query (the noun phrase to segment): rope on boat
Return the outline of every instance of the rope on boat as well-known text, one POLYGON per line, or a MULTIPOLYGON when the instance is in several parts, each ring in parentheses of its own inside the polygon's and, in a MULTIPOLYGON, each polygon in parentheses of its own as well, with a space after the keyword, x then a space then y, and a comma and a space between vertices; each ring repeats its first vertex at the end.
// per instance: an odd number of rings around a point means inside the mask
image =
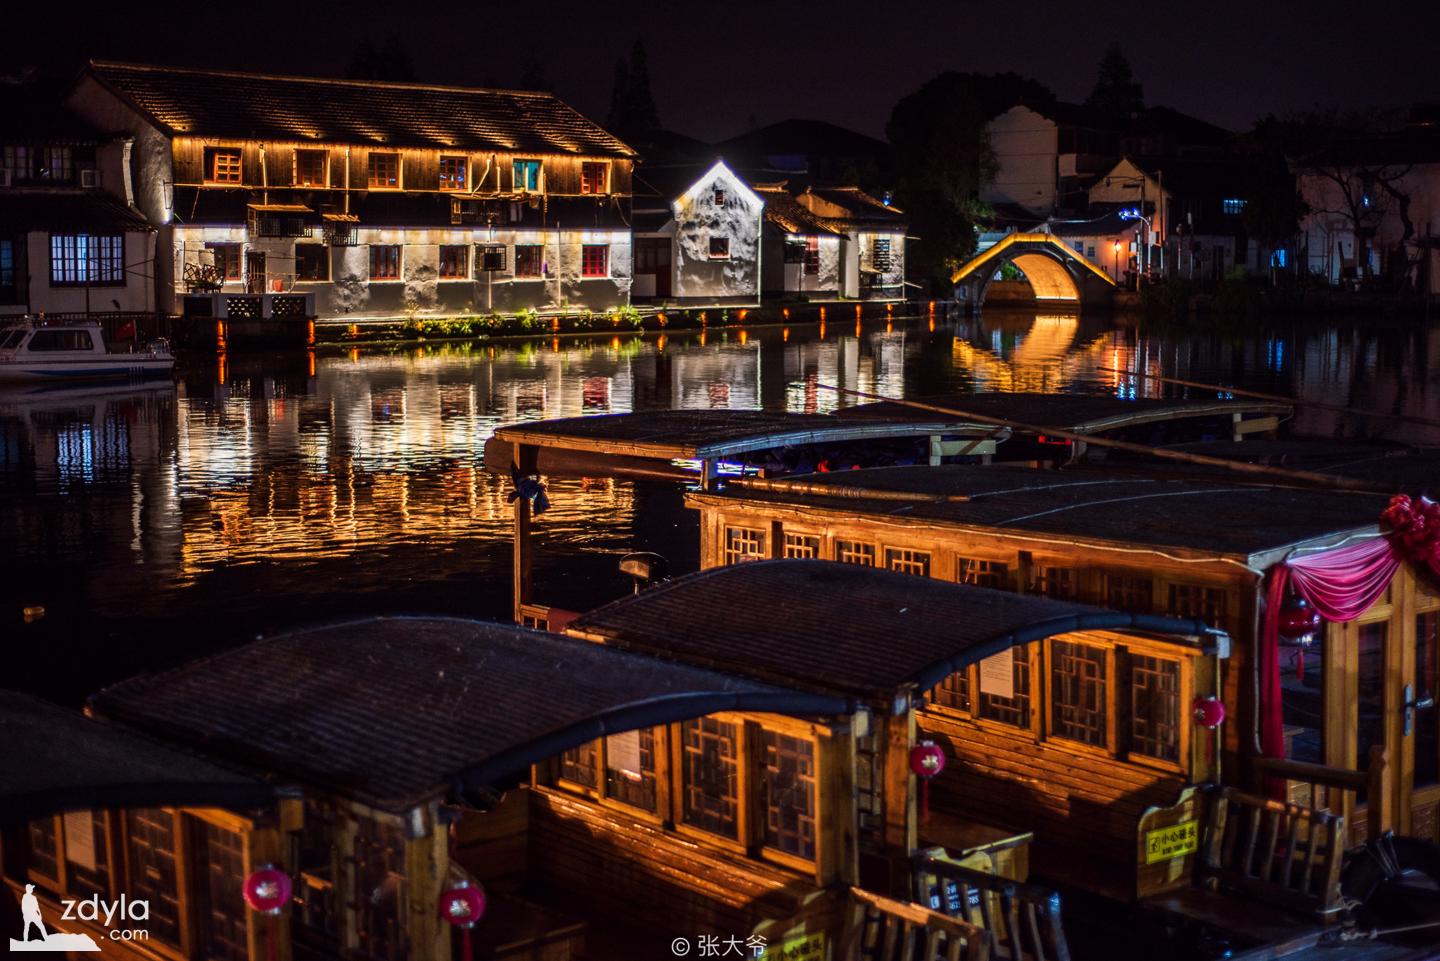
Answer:
POLYGON ((1042 434, 1098 447, 1105 447, 1139 453, 1158 458, 1221 468, 1236 472, 1272 477, 1340 490, 1393 494, 1394 490, 1389 486, 1381 483, 1311 471, 1257 464, 1072 432, 1058 428, 1021 422, 1005 418, 910 400, 899 400, 874 393, 824 384, 815 384, 817 388, 830 390, 842 394, 914 408, 981 423, 1008 427, 1025 433, 1042 434))
POLYGON ((1440 427, 1440 420, 1415 415, 1386 412, 1300 399, 1224 385, 1210 384, 1154 374, 1128 371, 1107 367, 1098 367, 1103 371, 1120 375, 1158 381, 1163 383, 1221 392, 1263 400, 1274 401, 1294 405, 1370 417, 1384 418, 1433 427, 1440 427))

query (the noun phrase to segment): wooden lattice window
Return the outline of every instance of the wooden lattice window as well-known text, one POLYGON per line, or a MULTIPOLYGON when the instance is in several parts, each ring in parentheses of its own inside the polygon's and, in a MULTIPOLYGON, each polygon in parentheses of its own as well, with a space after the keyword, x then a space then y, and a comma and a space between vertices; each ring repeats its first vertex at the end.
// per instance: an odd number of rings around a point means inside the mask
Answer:
POLYGON ((455 280, 468 278, 469 258, 469 245, 442 245, 439 249, 439 257, 438 274, 440 279, 455 280))
POLYGON ((886 548, 884 554, 886 568, 893 571, 929 577, 931 557, 930 552, 909 549, 893 548, 886 548))
POLYGON ((1027 729, 1031 727, 1031 672, 1028 651, 1023 646, 1011 649, 1013 687, 1011 696, 1007 696, 981 691, 978 698, 978 715, 983 718, 1008 724, 1027 729))
POLYGON ((401 157, 399 153, 389 152, 371 152, 368 161, 368 186, 373 189, 398 189, 400 185, 401 157))
POLYGON ((1181 668, 1180 662, 1131 652, 1126 658, 1130 701, 1129 752, 1171 762, 1179 761, 1180 724, 1181 668))
POLYGON ((609 186, 609 175, 610 165, 605 162, 582 162, 581 167, 581 194, 604 194, 608 192, 609 186))
POLYGON ((242 182, 242 151, 237 148, 207 148, 205 152, 205 171, 207 183, 238 184, 242 182))
POLYGON ((957 559, 957 579, 958 583, 1001 589, 1007 589, 1010 582, 1008 565, 1004 562, 961 557, 957 559))
POLYGON ((873 270, 880 272, 890 272, 893 268, 892 243, 890 238, 876 238, 872 241, 871 254, 871 266, 873 270))
POLYGON ((608 798, 653 813, 657 808, 656 766, 655 761, 657 736, 653 727, 605 737, 605 793, 608 798))
POLYGON ((356 909, 355 931, 360 955, 378 961, 402 961, 410 956, 406 925, 408 906, 407 880, 405 870, 405 840, 400 825, 363 817, 357 822, 354 841, 353 889, 351 903, 356 909))
POLYGON ((308 244, 297 244, 295 249, 296 269, 296 281, 327 281, 330 277, 328 248, 321 244, 308 244))
POLYGON ((59 846, 59 833, 57 829, 57 821, 53 816, 28 822, 26 833, 26 864, 32 875, 58 889, 60 883, 59 846))
POLYGON ((464 156, 456 156, 442 155, 439 159, 439 189, 443 191, 465 191, 467 187, 468 159, 464 156))
POLYGON ((541 277, 543 268, 543 246, 538 244, 516 244, 515 249, 515 276, 520 278, 535 277, 541 277))
POLYGON ((876 549, 874 544, 864 542, 843 540, 836 540, 836 560, 842 563, 858 564, 864 566, 876 566, 876 549))
POLYGON ((94 894, 103 899, 110 897, 110 873, 108 861, 109 837, 109 819, 104 811, 79 810, 65 813, 62 818, 66 859, 65 886, 71 894, 94 894))
POLYGON ((598 742, 592 741, 565 751, 561 754, 561 778, 589 789, 594 789, 598 782, 596 767, 598 742))
POLYGON ((609 245, 603 244, 584 244, 582 248, 582 277, 591 278, 602 278, 608 276, 608 263, 609 245))
POLYGON ((763 559, 765 555, 766 533, 762 530, 736 527, 725 527, 724 553, 726 565, 763 559))
POLYGON ((929 692, 928 698, 931 703, 941 706, 968 712, 971 707, 970 687, 968 669, 962 669, 946 677, 929 692))
POLYGON ((192 885, 198 889, 204 909, 195 913, 198 922, 197 939, 203 957, 212 961, 247 961, 249 956, 247 941, 247 911, 242 892, 245 875, 245 847, 243 835, 215 824, 186 816, 193 847, 192 885))
POLYGON ((812 861, 815 855, 816 782, 815 745, 811 740, 762 729, 762 738, 765 752, 761 780, 766 817, 764 837, 764 846, 812 861))
POLYGON ((1079 598, 1079 572, 1074 568, 1050 566, 1036 566, 1032 571, 1030 593, 1061 599, 1073 600, 1079 598))
POLYGON ((328 165, 328 153, 323 150, 297 149, 295 156, 295 181, 297 186, 308 187, 323 187, 327 185, 328 165))
POLYGON ((1090 745, 1104 747, 1108 745, 1108 714, 1107 653, 1104 648, 1080 643, 1055 640, 1051 642, 1050 672, 1051 734, 1090 745))
POLYGON ((135 808, 125 811, 127 870, 125 891, 132 900, 146 900, 149 905, 150 918, 147 924, 151 937, 173 945, 180 944, 180 908, 177 881, 176 833, 173 814, 169 810, 150 808, 135 808))
POLYGON ((1153 608, 1153 594, 1152 581, 1149 576, 1118 571, 1107 571, 1102 574, 1102 601, 1105 606, 1118 610, 1130 612, 1147 613, 1153 608))
POLYGON ((400 279, 401 245, 370 245, 369 254, 370 279, 383 281, 400 279))
POLYGON ((687 824, 732 839, 738 839, 739 779, 737 725, 708 717, 682 723, 683 820, 687 824))
POLYGON ((821 539, 818 535, 788 533, 784 534, 783 553, 783 558, 796 558, 811 559, 820 557, 821 539))
POLYGON ((1224 629, 1228 621, 1226 614, 1227 592, 1222 588, 1185 584, 1169 584, 1167 614, 1198 619, 1210 626, 1224 629))
POLYGON ((803 262, 803 274, 811 276, 819 275, 820 270, 820 242, 818 237, 805 237, 805 244, 803 262))

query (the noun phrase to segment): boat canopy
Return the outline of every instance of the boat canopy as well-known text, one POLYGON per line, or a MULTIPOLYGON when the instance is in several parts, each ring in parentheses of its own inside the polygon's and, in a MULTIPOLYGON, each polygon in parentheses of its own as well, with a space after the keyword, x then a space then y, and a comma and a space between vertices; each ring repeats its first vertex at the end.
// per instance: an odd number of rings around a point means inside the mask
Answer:
POLYGON ((437 797, 460 797, 506 781, 535 763, 599 737, 734 709, 822 718, 851 714, 856 706, 845 698, 784 688, 521 627, 449 617, 379 617, 286 633, 156 675, 143 676, 109 687, 92 700, 97 713, 264 771, 399 814, 437 797))

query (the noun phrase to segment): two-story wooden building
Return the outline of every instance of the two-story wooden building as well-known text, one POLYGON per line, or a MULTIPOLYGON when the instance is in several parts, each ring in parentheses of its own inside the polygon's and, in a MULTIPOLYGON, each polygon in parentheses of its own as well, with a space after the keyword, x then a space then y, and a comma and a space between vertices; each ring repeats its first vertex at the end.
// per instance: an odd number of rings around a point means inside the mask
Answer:
POLYGON ((223 309, 266 311, 269 295, 312 294, 318 316, 462 315, 535 309, 602 309, 628 303, 632 273, 629 220, 633 150, 551 94, 368 81, 332 80, 94 61, 68 94, 70 109, 102 129, 127 132, 134 140, 134 200, 160 234, 159 295, 161 309, 205 310, 204 298, 250 296, 262 301, 224 301, 223 309))

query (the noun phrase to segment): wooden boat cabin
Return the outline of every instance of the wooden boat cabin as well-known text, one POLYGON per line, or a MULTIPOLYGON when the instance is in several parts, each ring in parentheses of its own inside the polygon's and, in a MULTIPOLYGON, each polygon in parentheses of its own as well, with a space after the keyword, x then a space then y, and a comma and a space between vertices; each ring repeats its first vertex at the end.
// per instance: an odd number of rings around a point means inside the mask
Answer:
MULTIPOLYGON (((701 513, 702 568, 770 558, 815 558, 871 566, 1033 595, 1086 601, 1130 611, 1199 618, 1230 633, 1235 648, 1224 669, 1222 698, 1229 712, 1221 766, 1230 781, 1262 790, 1270 779, 1284 778, 1289 798, 1342 812, 1357 839, 1387 829, 1430 839, 1440 837, 1440 737, 1433 697, 1440 680, 1440 565, 1433 541, 1411 544, 1420 500, 1381 520, 1391 502, 1372 494, 1240 485, 1225 480, 1140 477, 1091 469, 1058 471, 996 466, 875 469, 792 478, 762 490, 736 488, 690 492, 686 502, 701 513)), ((961 716, 986 720, 972 680, 970 690, 954 695, 961 716)), ((1046 721, 1034 710, 1010 720, 1038 733, 1046 721)), ((1089 736, 1107 751, 1115 751, 1114 731, 1097 729, 1089 736)), ((1054 667, 1043 659, 1025 665, 1037 677, 1054 667)))
MULTIPOLYGON (((941 847, 958 860, 983 851, 1001 873, 1023 883, 1032 864, 1048 877, 1096 876, 1133 892, 1137 879, 1136 832, 1147 807, 1174 804, 1186 786, 1220 778, 1217 733, 1194 723, 1192 704, 1218 695, 1219 665, 1228 653, 1228 637, 1198 621, 1110 611, 1074 602, 952 585, 839 563, 772 560, 754 564, 715 567, 646 590, 583 615, 570 625, 569 632, 609 645, 685 661, 768 681, 862 700, 876 715, 871 733, 857 738, 855 783, 859 877, 871 889, 893 894, 909 889, 909 858, 919 848, 941 847), (928 738, 947 759, 930 789, 929 815, 916 812, 917 782, 910 767, 912 750, 928 738)), ((736 746, 749 737, 739 724, 709 732, 736 746)), ((787 763, 785 744, 765 741, 767 763, 787 763)), ((709 828, 744 833, 744 816, 709 828)), ((730 803, 743 810, 743 783, 730 803)))
POLYGON ((147 737, 15 691, 0 693, 0 855, 0 939, 40 942, 40 932, 23 924, 22 898, 30 888, 52 951, 103 951, 104 956, 152 961, 156 958, 256 958, 264 956, 263 929, 242 903, 239 884, 250 866, 278 859, 282 853, 282 822, 299 812, 299 792, 228 768, 147 737), (64 901, 118 904, 122 894, 132 907, 137 899, 148 904, 142 919, 129 912, 110 921, 83 908, 67 912, 64 901))
MULTIPOLYGON (((946 410, 963 411, 969 420, 1002 422, 1015 433, 996 459, 1046 464, 1135 458, 1101 447, 1091 447, 1084 438, 1093 437, 1157 446, 1275 437, 1293 414, 1293 404, 1259 400, 1142 398, 1014 392, 988 392, 923 398, 918 402, 946 410), (1056 430, 1079 437, 1056 437, 1056 430)), ((887 400, 839 409, 838 417, 861 419, 912 416, 953 416, 887 400)))

